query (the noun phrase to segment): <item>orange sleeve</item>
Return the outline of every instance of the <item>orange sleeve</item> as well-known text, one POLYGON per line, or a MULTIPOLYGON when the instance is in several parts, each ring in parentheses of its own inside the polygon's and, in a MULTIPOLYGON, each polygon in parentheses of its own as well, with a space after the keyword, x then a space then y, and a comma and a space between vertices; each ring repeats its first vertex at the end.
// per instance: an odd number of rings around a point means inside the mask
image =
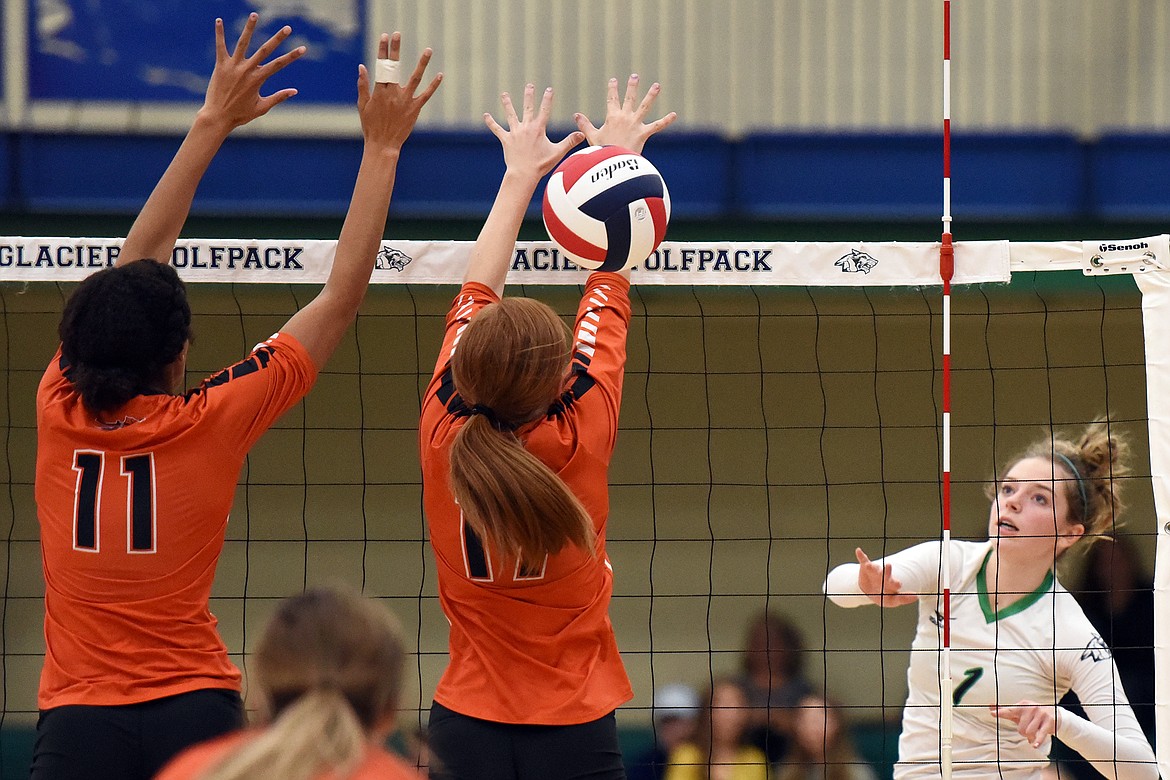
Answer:
POLYGON ((478 282, 465 283, 453 301, 446 318, 443 342, 436 361, 433 377, 437 377, 447 368, 461 333, 473 316, 490 303, 498 302, 500 298, 491 288, 478 282))
POLYGON ((616 439, 627 352, 627 339, 631 310, 629 296, 630 282, 616 273, 598 272, 590 275, 579 305, 574 328, 574 345, 569 392, 576 400, 590 390, 600 393, 604 399, 607 412, 608 450, 612 452, 616 439))
POLYGON ((190 401, 203 403, 216 418, 218 430, 225 447, 241 457, 246 454, 266 430, 306 395, 315 382, 318 370, 305 349, 294 337, 284 333, 278 333, 256 346, 250 356, 210 377, 187 395, 190 401))

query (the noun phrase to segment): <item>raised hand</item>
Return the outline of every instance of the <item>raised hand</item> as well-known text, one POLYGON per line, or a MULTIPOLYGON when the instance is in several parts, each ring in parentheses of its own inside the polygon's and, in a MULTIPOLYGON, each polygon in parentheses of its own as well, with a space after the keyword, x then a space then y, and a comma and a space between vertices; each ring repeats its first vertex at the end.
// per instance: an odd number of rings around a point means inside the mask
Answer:
POLYGON ((1016 725, 1018 733, 1026 739, 1035 748, 1040 748, 1047 739, 1055 734, 1057 723, 1056 707, 1052 705, 1045 706, 1029 700, 1022 700, 1015 705, 1003 706, 990 705, 989 709, 994 716, 1008 720, 1016 725))
POLYGON ((861 548, 856 548, 855 553, 860 566, 858 577, 858 586, 874 603, 884 607, 894 607, 914 603, 917 597, 914 595, 901 593, 902 584, 893 576, 891 563, 881 566, 871 561, 861 548))
POLYGON ((228 131, 262 116, 278 104, 297 94, 297 89, 287 88, 267 96, 260 96, 260 89, 268 78, 302 56, 307 50, 303 45, 268 61, 270 57, 292 32, 291 27, 285 25, 249 56, 247 52, 258 20, 258 14, 251 13, 233 51, 229 53, 226 46, 223 19, 217 19, 215 25, 216 62, 200 114, 223 123, 228 131))
POLYGON ((575 146, 585 138, 582 132, 573 132, 557 143, 547 137, 547 127, 553 103, 553 90, 550 86, 544 91, 538 111, 535 105, 535 85, 530 83, 525 86, 521 115, 517 115, 511 96, 505 92, 500 97, 507 129, 500 125, 490 113, 484 113, 485 124, 501 143, 508 172, 523 175, 535 181, 548 172, 575 146))
MULTIPOLYGON (((438 73, 422 93, 415 95, 434 52, 427 47, 422 53, 407 83, 403 85, 395 83, 375 83, 371 90, 369 73, 365 65, 359 65, 357 105, 365 143, 394 151, 399 150, 412 131, 422 107, 426 104, 442 82, 443 74, 438 73)), ((377 58, 399 62, 401 52, 401 33, 395 31, 393 35, 381 34, 377 58)))
POLYGON ((638 74, 632 74, 627 82, 624 100, 619 99, 617 78, 611 78, 608 83, 606 118, 600 128, 595 127, 583 113, 573 115, 578 127, 584 134, 590 145, 615 145, 640 153, 647 139, 675 121, 677 114, 672 112, 657 120, 647 123, 643 121, 661 90, 657 82, 652 85, 639 103, 638 98, 638 74))
POLYGON ((137 217, 123 244, 117 265, 141 259, 169 262, 176 241, 189 212, 198 185, 215 155, 233 129, 267 113, 273 107, 297 93, 295 89, 285 89, 268 96, 260 96, 260 90, 267 78, 305 54, 305 47, 298 47, 270 61, 268 59, 291 33, 291 27, 283 27, 250 56, 246 53, 259 18, 254 12, 249 17, 232 53, 227 52, 222 19, 217 19, 215 25, 216 64, 209 82, 204 102, 182 144, 137 217))

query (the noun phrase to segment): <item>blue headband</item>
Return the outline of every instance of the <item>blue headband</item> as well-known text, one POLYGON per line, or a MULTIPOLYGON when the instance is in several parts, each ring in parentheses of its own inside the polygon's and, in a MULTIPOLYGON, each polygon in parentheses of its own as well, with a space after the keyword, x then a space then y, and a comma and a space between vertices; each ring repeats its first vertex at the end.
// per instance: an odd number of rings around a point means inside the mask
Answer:
POLYGON ((1078 469, 1076 468, 1071 459, 1059 452, 1054 451, 1053 455, 1061 460, 1075 478, 1077 486, 1086 513, 1087 515, 1088 504, 1087 491, 1082 477, 1078 469))

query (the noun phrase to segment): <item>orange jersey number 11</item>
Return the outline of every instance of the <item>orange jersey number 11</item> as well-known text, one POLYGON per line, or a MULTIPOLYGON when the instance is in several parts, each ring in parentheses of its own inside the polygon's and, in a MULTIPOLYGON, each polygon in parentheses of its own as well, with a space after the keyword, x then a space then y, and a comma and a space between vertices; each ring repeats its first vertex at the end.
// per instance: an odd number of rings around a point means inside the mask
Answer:
MULTIPOLYGON (((155 493, 153 452, 120 457, 120 475, 127 478, 127 553, 155 553, 155 493)), ((101 489, 105 474, 106 453, 92 450, 79 450, 74 453, 73 469, 78 473, 75 492, 74 525, 74 549, 89 552, 100 552, 101 489)))

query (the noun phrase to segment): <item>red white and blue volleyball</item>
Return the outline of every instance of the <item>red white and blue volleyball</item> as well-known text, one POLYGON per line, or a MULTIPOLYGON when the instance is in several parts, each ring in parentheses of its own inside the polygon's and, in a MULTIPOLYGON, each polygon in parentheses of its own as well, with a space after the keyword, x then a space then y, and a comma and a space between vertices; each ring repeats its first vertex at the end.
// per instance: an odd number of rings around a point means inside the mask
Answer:
POLYGON ((664 180, 656 168, 642 155, 617 146, 591 146, 568 156, 552 173, 545 188, 542 213, 547 232, 562 254, 578 266, 592 270, 615 271, 637 266, 653 253, 663 240, 670 214, 670 199, 664 180))

